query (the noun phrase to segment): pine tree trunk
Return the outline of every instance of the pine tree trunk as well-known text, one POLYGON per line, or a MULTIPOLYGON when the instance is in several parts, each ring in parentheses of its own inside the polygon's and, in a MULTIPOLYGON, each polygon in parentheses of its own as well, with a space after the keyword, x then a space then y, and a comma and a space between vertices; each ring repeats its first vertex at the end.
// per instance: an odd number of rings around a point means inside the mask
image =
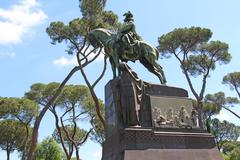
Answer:
POLYGON ((203 128, 203 119, 202 115, 203 117, 202 110, 202 103, 201 102, 197 102, 197 106, 198 116, 198 120, 199 126, 202 130, 203 128))
POLYGON ((37 146, 38 140, 38 130, 40 126, 41 121, 43 117, 47 111, 50 106, 51 105, 52 105, 61 92, 63 88, 67 82, 72 76, 75 72, 79 70, 79 67, 77 66, 75 66, 70 72, 60 85, 57 90, 54 96, 53 97, 44 107, 37 118, 36 118, 33 130, 32 137, 32 143, 30 149, 30 151, 28 155, 28 159, 26 160, 33 160, 35 155, 35 151, 37 146))
POLYGON ((10 151, 11 150, 7 149, 7 160, 10 160, 10 151))

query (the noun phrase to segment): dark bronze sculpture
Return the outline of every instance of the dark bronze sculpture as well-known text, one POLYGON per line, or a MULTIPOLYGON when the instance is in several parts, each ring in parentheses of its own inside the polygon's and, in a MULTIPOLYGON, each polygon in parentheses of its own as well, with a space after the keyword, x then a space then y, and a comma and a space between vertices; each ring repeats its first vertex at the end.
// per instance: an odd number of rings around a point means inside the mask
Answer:
POLYGON ((122 74, 119 80, 119 86, 120 100, 120 104, 122 111, 121 115, 122 113, 123 124, 126 126, 133 126, 140 125, 140 118, 139 114, 141 101, 145 85, 143 81, 142 80, 138 78, 137 74, 125 63, 120 63, 119 68, 122 72, 122 74))
MULTIPOLYGON (((139 42, 137 41, 142 41, 142 39, 137 33, 135 27, 133 16, 131 12, 129 11, 122 16, 125 16, 124 23, 118 34, 118 37, 117 42, 121 44, 122 47, 123 45, 123 52, 126 52, 126 54, 122 53, 124 54, 121 55, 126 56, 127 53, 132 54, 134 53, 133 46, 137 44, 139 42)), ((125 57, 125 59, 131 58, 129 57, 125 57)))
POLYGON ((188 96, 187 91, 181 88, 173 87, 145 82, 141 80, 133 70, 128 66, 126 62, 139 60, 148 70, 158 76, 162 84, 166 82, 162 68, 156 61, 159 55, 158 50, 142 40, 140 36, 136 33, 133 17, 130 11, 124 14, 125 17, 123 26, 117 33, 113 33, 112 31, 100 28, 91 31, 88 36, 89 42, 94 48, 103 47, 106 54, 109 58, 112 66, 114 79, 110 80, 105 87, 105 107, 106 139, 103 145, 103 160, 144 160, 148 159, 155 160, 173 160, 177 159, 182 160, 190 159, 203 160, 223 160, 215 146, 214 136, 206 132, 199 127, 197 113, 193 108, 192 100, 188 96), (116 79, 116 70, 119 75, 116 79))
POLYGON ((120 74, 119 65, 120 60, 125 62, 132 61, 134 62, 138 60, 151 72, 157 76, 162 84, 165 84, 166 82, 165 76, 161 66, 156 61, 159 57, 159 53, 157 49, 141 39, 141 37, 136 33, 133 18, 132 12, 128 12, 124 14, 125 18, 124 21, 125 21, 123 26, 118 33, 114 33, 111 31, 106 29, 100 28, 95 29, 91 31, 88 35, 88 40, 95 48, 100 47, 104 47, 105 52, 109 57, 113 72, 113 76, 115 79, 117 75, 116 71, 118 68, 118 74, 120 74))

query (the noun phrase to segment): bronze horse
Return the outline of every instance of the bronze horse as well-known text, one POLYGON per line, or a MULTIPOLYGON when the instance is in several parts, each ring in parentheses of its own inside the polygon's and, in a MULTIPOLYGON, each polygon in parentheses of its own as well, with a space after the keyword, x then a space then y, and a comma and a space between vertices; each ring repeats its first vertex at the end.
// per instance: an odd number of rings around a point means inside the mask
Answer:
POLYGON ((166 82, 165 76, 161 66, 155 61, 159 58, 159 53, 157 49, 149 44, 143 41, 138 41, 136 44, 132 45, 133 49, 133 53, 129 52, 125 50, 121 43, 118 42, 117 39, 118 34, 113 33, 110 31, 106 29, 101 28, 97 28, 89 32, 88 36, 88 40, 89 42, 94 48, 103 47, 105 52, 109 57, 109 58, 113 72, 113 77, 116 78, 116 69, 118 69, 119 65, 119 60, 124 61, 124 62, 131 61, 136 62, 134 61, 139 60, 141 64, 143 64, 147 69, 158 77, 161 83, 161 84, 165 84, 166 82))

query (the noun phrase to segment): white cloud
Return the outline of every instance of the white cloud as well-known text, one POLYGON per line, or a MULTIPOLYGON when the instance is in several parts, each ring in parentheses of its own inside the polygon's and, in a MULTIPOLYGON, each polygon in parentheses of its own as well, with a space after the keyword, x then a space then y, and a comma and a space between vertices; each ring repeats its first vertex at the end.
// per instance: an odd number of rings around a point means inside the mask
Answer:
POLYGON ((62 56, 62 57, 59 58, 53 61, 53 63, 54 65, 62 67, 72 65, 77 65, 77 62, 75 57, 70 59, 62 56))
POLYGON ((17 55, 13 52, 0 52, 0 58, 3 57, 13 58, 17 55))
MULTIPOLYGON (((62 67, 73 65, 78 65, 76 57, 71 58, 67 58, 63 56, 59 58, 54 60, 53 63, 53 64, 57 66, 62 67)), ((103 61, 104 59, 104 55, 102 54, 100 54, 95 61, 103 61)), ((88 58, 89 58, 89 60, 91 59, 96 55, 94 54, 90 54, 88 58)))
POLYGON ((13 5, 8 9, 0 8, 0 44, 18 43, 22 41, 23 36, 27 33, 34 27, 42 23, 47 17, 47 16, 40 8, 39 10, 39 5, 37 1, 35 0, 22 0, 17 4, 13 5))

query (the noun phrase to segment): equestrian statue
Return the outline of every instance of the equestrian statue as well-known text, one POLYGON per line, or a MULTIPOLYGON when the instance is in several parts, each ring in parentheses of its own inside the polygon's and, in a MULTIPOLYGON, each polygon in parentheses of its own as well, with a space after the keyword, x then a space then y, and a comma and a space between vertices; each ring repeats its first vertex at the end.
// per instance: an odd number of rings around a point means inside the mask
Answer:
POLYGON ((134 62, 138 59, 142 65, 143 64, 147 69, 158 77, 162 85, 166 83, 165 76, 161 66, 157 62, 159 57, 159 53, 157 49, 146 42, 142 40, 142 39, 136 32, 134 21, 132 13, 129 11, 122 16, 126 16, 125 17, 123 25, 120 30, 116 33, 107 29, 99 28, 90 31, 87 37, 89 42, 94 48, 103 47, 105 52, 109 57, 109 58, 113 72, 113 77, 116 78, 117 76, 116 70, 118 70, 118 74, 121 74, 119 67, 120 61, 125 62, 131 61, 134 62))

